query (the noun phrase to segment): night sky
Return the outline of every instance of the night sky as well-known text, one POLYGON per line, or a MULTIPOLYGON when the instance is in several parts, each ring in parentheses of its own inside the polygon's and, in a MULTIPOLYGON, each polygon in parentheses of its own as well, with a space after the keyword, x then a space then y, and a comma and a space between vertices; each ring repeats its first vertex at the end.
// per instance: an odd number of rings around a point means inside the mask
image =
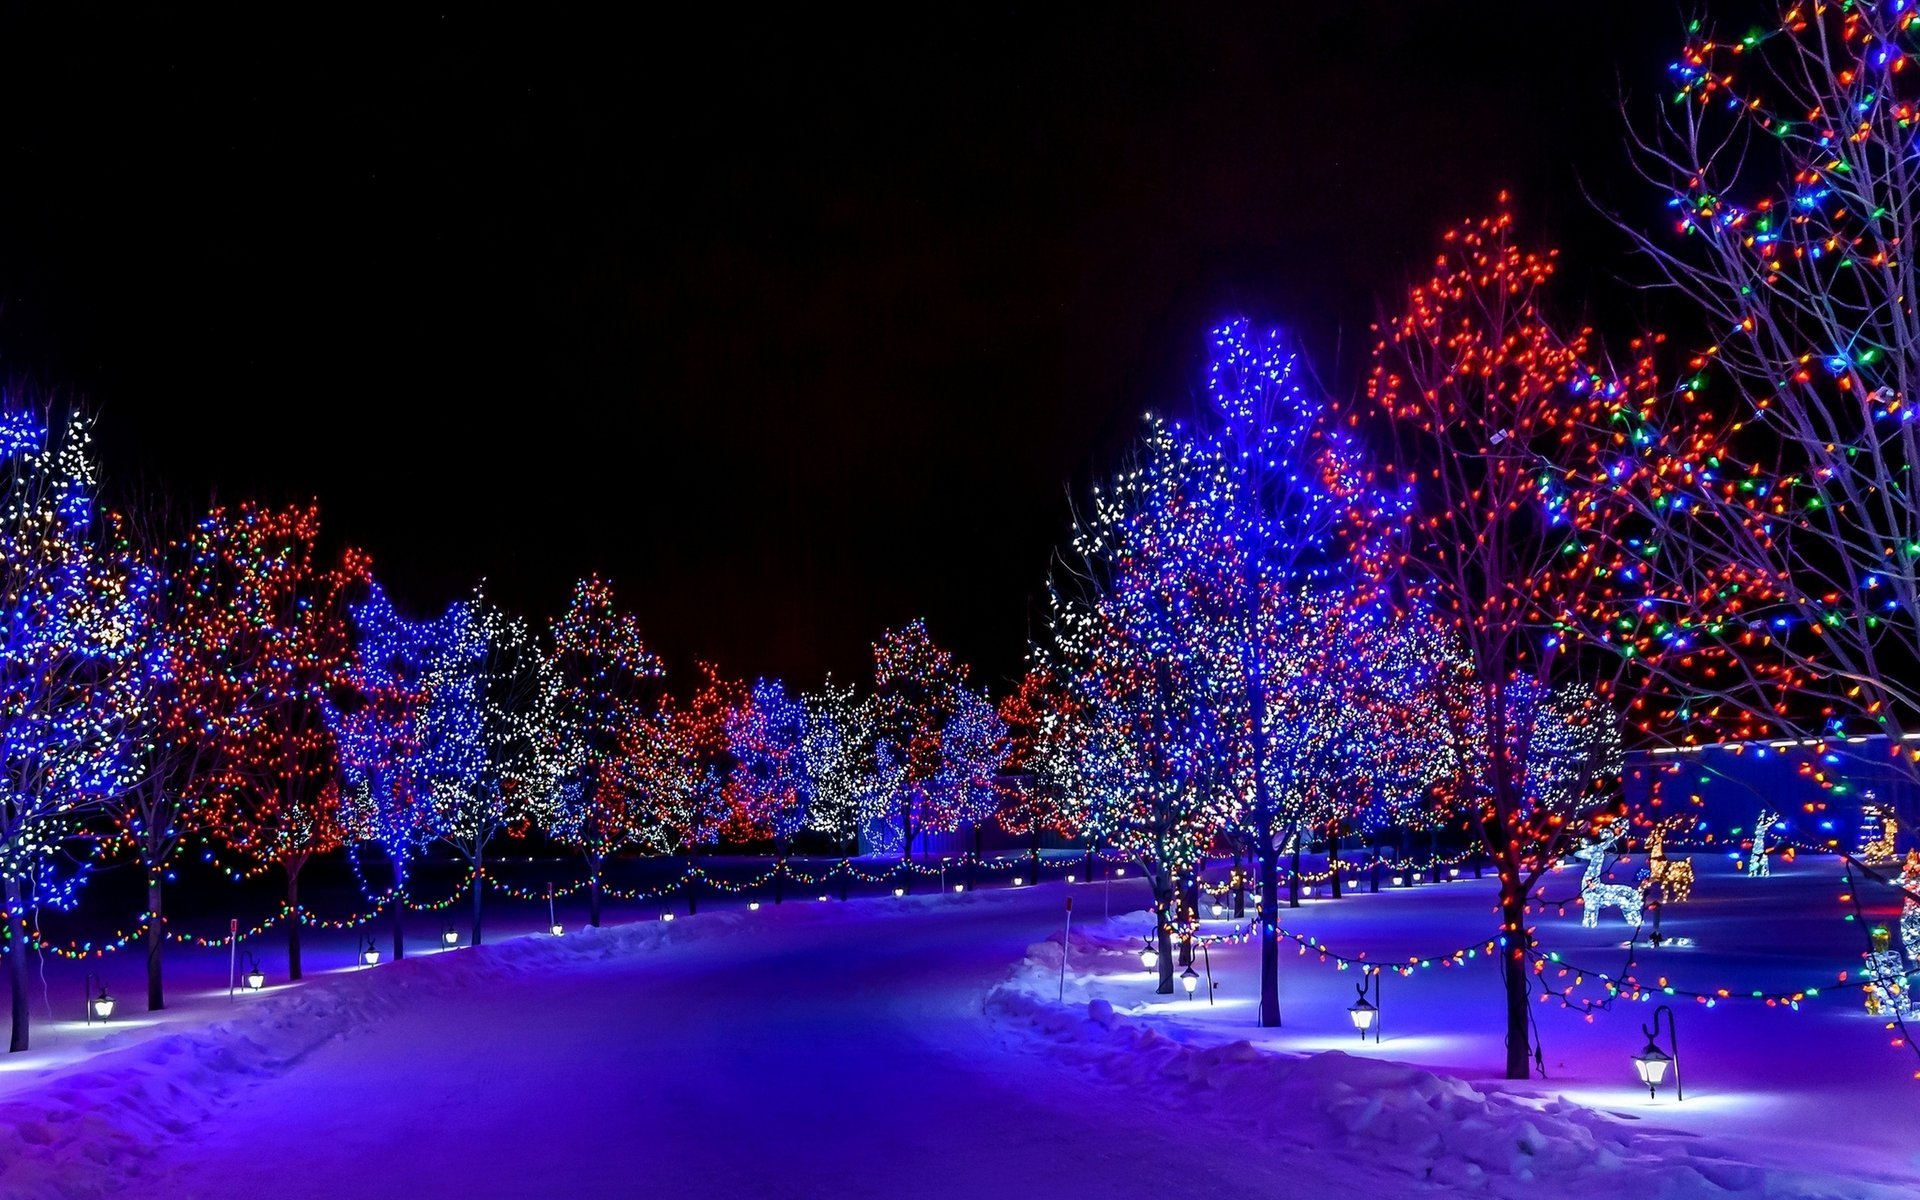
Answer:
POLYGON ((797 5, 760 18, 727 6, 572 14, 535 4, 497 14, 387 9, 9 6, 0 24, 0 371, 86 401, 97 413, 110 488, 164 488, 189 508, 217 498, 320 499, 333 535, 369 547, 388 587, 418 611, 439 607, 486 575, 493 593, 535 618, 557 612, 575 575, 605 572, 682 679, 695 655, 740 674, 862 674, 879 630, 920 615, 994 684, 1016 671, 1073 494, 1116 461, 1145 409, 1190 405, 1209 323, 1232 311, 1292 327, 1329 389, 1348 389, 1363 372, 1374 306, 1421 267, 1441 229, 1513 188, 1526 228, 1567 248, 1567 309, 1639 303, 1613 276, 1644 277, 1578 187, 1653 220, 1658 199, 1625 175, 1620 93, 1642 113, 1659 102, 1682 18, 1668 3, 1250 5, 1246 7, 907 6, 875 21, 797 5))

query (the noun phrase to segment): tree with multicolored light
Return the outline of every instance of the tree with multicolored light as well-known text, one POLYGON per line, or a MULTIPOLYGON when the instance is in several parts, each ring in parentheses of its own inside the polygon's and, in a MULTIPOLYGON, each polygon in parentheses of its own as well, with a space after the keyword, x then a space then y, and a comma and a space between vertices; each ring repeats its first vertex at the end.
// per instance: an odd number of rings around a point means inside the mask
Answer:
POLYGON ((116 522, 97 510, 88 420, 75 413, 60 414, 10 393, 0 397, 0 468, 6 499, 0 507, 0 566, 8 602, 0 619, 0 838, 0 873, 7 900, 7 958, 12 1007, 11 1051, 29 1049, 26 910, 30 904, 66 905, 74 898, 50 873, 53 856, 83 832, 81 823, 106 811, 137 781, 152 723, 145 701, 151 676, 166 666, 137 631, 150 578, 121 542, 116 522))
MULTIPOLYGON (((1676 444, 1665 465, 1668 486, 1652 498, 1661 551, 1643 567, 1669 586, 1740 590, 1742 605, 1720 622, 1667 616, 1624 630, 1615 640, 1665 646, 1725 647, 1716 676, 1676 682, 1698 697, 1686 716, 1725 728, 1744 724, 1812 737, 1883 732, 1886 749, 1920 779, 1920 687, 1920 507, 1910 476, 1920 452, 1920 333, 1911 308, 1920 279, 1920 180, 1912 170, 1913 131, 1920 104, 1920 15, 1911 3, 1786 5, 1770 27, 1721 38, 1707 22, 1694 21, 1671 69, 1677 92, 1635 137, 1639 170, 1666 197, 1674 222, 1666 231, 1628 230, 1666 284, 1698 308, 1708 331, 1655 418, 1698 412, 1710 431, 1697 445, 1676 444)), ((1901 828, 1920 828, 1913 789, 1902 789, 1901 828)))
POLYGON ((651 701, 662 666, 641 637, 637 619, 617 609, 610 584, 595 575, 577 582, 567 610, 554 622, 545 673, 550 719, 545 731, 543 774, 551 789, 544 803, 544 825, 554 839, 577 850, 587 868, 590 924, 600 925, 603 875, 606 859, 641 840, 650 789, 659 785, 646 779, 654 764, 669 759, 658 751, 651 701))
POLYGON ((889 851, 897 845, 902 859, 910 856, 914 840, 940 819, 938 791, 946 763, 943 753, 943 737, 966 685, 966 668, 931 640, 923 620, 916 620, 898 629, 885 631, 873 648, 875 689, 873 700, 876 772, 888 783, 887 794, 879 798, 888 815, 868 828, 872 836, 889 851))
POLYGON ((352 662, 353 636, 350 608, 370 585, 370 563, 364 554, 350 548, 329 564, 318 551, 319 513, 314 505, 275 508, 246 504, 216 510, 201 522, 191 541, 195 588, 203 591, 210 622, 202 644, 219 648, 221 686, 232 688, 239 702, 219 727, 218 772, 192 820, 231 852, 285 873, 290 979, 302 975, 300 932, 304 919, 298 888, 301 870, 315 857, 341 847, 346 837, 340 814, 338 744, 325 715, 328 697, 352 662))

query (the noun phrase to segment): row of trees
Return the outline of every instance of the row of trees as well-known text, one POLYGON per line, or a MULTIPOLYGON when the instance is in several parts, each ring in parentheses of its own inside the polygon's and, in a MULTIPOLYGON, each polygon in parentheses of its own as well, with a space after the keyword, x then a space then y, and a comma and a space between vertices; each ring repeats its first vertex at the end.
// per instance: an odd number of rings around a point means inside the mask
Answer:
MULTIPOLYGON (((781 855, 803 830, 844 843, 868 826, 899 851, 927 832, 986 820, 1003 807, 995 776, 1008 751, 1007 729, 993 705, 918 622, 887 633, 875 647, 871 694, 829 682, 817 693, 791 694, 779 680, 734 681, 704 663, 690 693, 669 693, 659 660, 603 579, 583 578, 544 636, 477 590, 433 618, 410 618, 392 603, 359 550, 324 553, 314 505, 221 507, 177 531, 157 512, 123 516, 99 507, 85 419, 8 396, 0 407, 0 452, 8 470, 0 533, 8 600, 0 676, 0 868, 7 894, 9 951, 28 946, 33 906, 72 904, 87 867, 119 851, 145 872, 149 1007, 164 1006, 165 886, 187 841, 205 841, 236 874, 273 870, 284 878, 290 977, 301 976, 300 875, 312 860, 345 847, 385 858, 397 958, 411 870, 430 845, 448 845, 473 868, 473 939, 481 940, 483 874, 490 845, 506 831, 537 831, 582 856, 594 924, 599 922, 604 864, 623 853, 695 854, 721 840, 773 842, 781 855)), ((9 952, 14 1050, 27 1047, 26 955, 9 952)))

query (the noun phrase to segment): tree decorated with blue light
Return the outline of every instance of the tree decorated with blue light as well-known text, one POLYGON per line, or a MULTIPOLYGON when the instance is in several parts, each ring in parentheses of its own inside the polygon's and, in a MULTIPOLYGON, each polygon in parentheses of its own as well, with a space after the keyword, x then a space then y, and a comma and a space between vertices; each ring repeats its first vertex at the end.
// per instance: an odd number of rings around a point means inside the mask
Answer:
POLYGON ((485 765, 482 665, 485 652, 470 605, 457 603, 435 620, 412 620, 401 615, 378 585, 352 611, 357 634, 356 655, 342 677, 350 698, 328 708, 340 748, 343 818, 356 840, 379 845, 391 868, 391 885, 384 899, 390 909, 394 959, 405 958, 404 921, 412 862, 428 845, 448 834, 461 795, 477 781, 485 765))
POLYGON ((28 1050, 27 905, 71 903, 77 881, 59 882, 51 871, 55 854, 82 833, 82 823, 104 812, 137 780, 152 725, 144 699, 152 676, 166 667, 137 633, 148 576, 122 549, 114 522, 97 510, 88 421, 76 413, 57 414, 9 393, 0 399, 0 465, 6 496, 0 510, 0 562, 8 603, 0 620, 0 872, 7 900, 7 955, 12 1004, 11 1051, 28 1050))
MULTIPOLYGON (((726 732, 734 764, 731 783, 749 833, 770 837, 775 845, 777 864, 783 868, 793 836, 809 826, 814 777, 807 764, 809 721, 805 701, 790 695, 781 680, 761 678, 753 684, 746 702, 726 715, 726 732)), ((775 903, 782 901, 782 869, 773 874, 775 903)))

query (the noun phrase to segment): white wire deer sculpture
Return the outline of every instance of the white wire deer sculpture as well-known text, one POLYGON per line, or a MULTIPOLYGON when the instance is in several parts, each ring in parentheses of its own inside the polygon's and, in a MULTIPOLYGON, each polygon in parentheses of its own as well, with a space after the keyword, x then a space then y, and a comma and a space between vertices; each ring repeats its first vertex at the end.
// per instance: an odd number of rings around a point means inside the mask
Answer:
POLYGON ((1752 877, 1770 877, 1770 871, 1767 855, 1766 835, 1773 825, 1780 821, 1780 814, 1770 809, 1763 809, 1760 814, 1754 831, 1752 848, 1747 861, 1747 876, 1752 877))
POLYGON ((1622 884, 1611 884, 1600 882, 1604 859, 1620 838, 1622 829, 1616 828, 1609 833, 1572 851, 1572 856, 1587 863, 1581 882, 1582 925, 1589 928, 1597 926, 1601 910, 1609 906, 1618 906, 1626 923, 1637 928, 1642 922, 1643 894, 1638 888, 1622 884))

